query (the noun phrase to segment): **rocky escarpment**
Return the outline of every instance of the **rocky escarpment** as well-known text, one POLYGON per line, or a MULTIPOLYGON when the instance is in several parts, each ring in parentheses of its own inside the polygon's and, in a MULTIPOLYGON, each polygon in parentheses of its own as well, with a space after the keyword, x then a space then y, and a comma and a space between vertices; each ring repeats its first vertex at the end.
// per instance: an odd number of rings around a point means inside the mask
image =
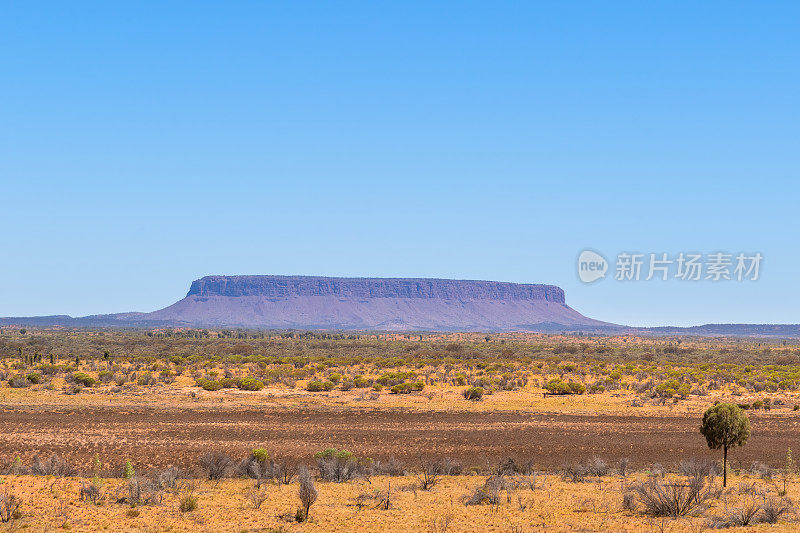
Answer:
POLYGON ((233 326, 288 329, 300 329, 484 331, 567 329, 601 327, 608 324, 587 318, 566 305, 563 290, 551 285, 421 278, 343 278, 304 276, 208 276, 193 282, 186 298, 164 309, 143 315, 140 320, 212 327, 229 327, 233 326))
POLYGON ((503 300, 541 300, 564 304, 564 291, 557 286, 536 284, 520 284, 500 282, 415 278, 345 278, 302 276, 207 276, 193 282, 187 296, 219 296, 232 297, 255 296, 275 298, 334 296, 360 298, 415 298, 461 300, 478 299, 503 300))

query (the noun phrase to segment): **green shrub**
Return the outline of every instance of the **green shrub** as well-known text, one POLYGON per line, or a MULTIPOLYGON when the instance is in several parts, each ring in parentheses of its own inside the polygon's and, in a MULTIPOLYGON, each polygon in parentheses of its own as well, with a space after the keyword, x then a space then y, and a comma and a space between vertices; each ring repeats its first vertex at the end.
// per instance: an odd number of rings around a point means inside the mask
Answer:
POLYGON ((413 388, 411 384, 406 382, 407 383, 402 383, 394 385, 390 388, 390 392, 394 394, 408 394, 412 392, 413 388))
POLYGON ((343 377, 342 374, 338 373, 331 373, 329 377, 329 380, 335 384, 337 384, 342 381, 343 377))
POLYGON ((339 483, 344 482, 361 475, 365 472, 365 465, 369 460, 362 462, 352 453, 346 450, 338 450, 334 448, 329 448, 314 455, 319 473, 321 479, 339 483))
POLYGON ((96 382, 94 378, 85 373, 81 372, 77 372, 72 375, 72 379, 76 382, 84 386, 89 387, 93 386, 96 382))
POLYGON ((361 375, 356 375, 353 380, 353 383, 354 387, 359 388, 367 388, 371 385, 369 381, 361 375))
POLYGON ((180 512, 183 513, 190 512, 196 510, 198 505, 198 501, 197 497, 191 494, 187 494, 180 497, 179 508, 180 512))
POLYGON ((586 388, 583 384, 570 381, 571 382, 565 382, 559 378, 556 378, 549 381, 545 386, 546 390, 551 394, 557 395, 578 394, 582 394, 586 392, 586 388))
POLYGON ((98 379, 103 383, 108 383, 112 380, 113 376, 112 372, 111 372, 107 370, 103 370, 98 373, 98 379))
POLYGON ((319 392, 323 390, 324 390, 324 385, 322 381, 317 380, 313 380, 308 382, 306 386, 306 390, 310 392, 319 392))
POLYGON ((135 475, 135 470, 130 460, 126 460, 126 461, 123 472, 123 478, 126 479, 132 479, 135 475))
POLYGON ((261 390, 264 386, 263 382, 259 380, 252 377, 245 377, 240 380, 239 384, 239 388, 243 390, 252 391, 257 391, 261 390))
POLYGON ((155 379, 153 377, 151 372, 145 372, 140 375, 137 380, 137 384, 141 386, 146 386, 151 385, 155 383, 155 379))
POLYGON ((570 381, 568 384, 569 390, 570 388, 570 393, 575 394, 583 394, 586 392, 586 388, 583 384, 570 381))
POLYGON ((463 393, 465 399, 470 400, 477 401, 481 399, 484 393, 484 389, 481 387, 472 386, 464 390, 463 393))
POLYGON ((353 453, 346 450, 339 450, 335 448, 328 448, 324 450, 314 454, 314 459, 324 459, 333 458, 345 460, 356 459, 353 453))
POLYGON ((239 384, 238 380, 234 378, 223 378, 219 380, 219 382, 222 388, 236 388, 240 385, 239 384))
POLYGON ((8 379, 8 383, 10 387, 15 388, 24 388, 29 387, 30 383, 25 377, 21 376, 16 376, 8 379))
POLYGON ((41 383, 41 374, 34 372, 30 373, 26 376, 27 380, 34 384, 38 384, 41 383))
POLYGON ((456 385, 460 386, 464 386, 466 383, 466 375, 462 373, 458 373, 455 377, 455 379, 456 385))
POLYGON ((383 390, 383 385, 382 385, 379 383, 374 383, 373 386, 373 390, 377 392, 379 392, 383 390))
POLYGON ((259 462, 265 462, 270 459, 270 455, 267 449, 263 448, 254 448, 251 454, 253 459, 259 462))
POLYGON ((674 396, 678 396, 684 398, 690 394, 690 386, 686 383, 682 383, 675 379, 669 379, 659 384, 655 389, 657 394, 662 397, 670 398, 674 396))
POLYGON ((325 391, 330 391, 334 389, 335 385, 332 381, 324 381, 323 383, 323 387, 325 391))
POLYGON ((417 375, 411 371, 403 372, 405 371, 398 371, 396 372, 391 372, 385 373, 380 377, 376 381, 380 384, 386 386, 391 386, 399 384, 411 379, 412 379, 417 375))
POLYGON ((207 391, 217 391, 222 389, 222 384, 218 381, 214 380, 210 380, 203 378, 199 378, 201 379, 196 380, 196 384, 202 388, 207 391))
POLYGON ((568 384, 558 378, 556 378, 551 380, 545 385, 545 389, 551 394, 569 394, 570 390, 568 384))

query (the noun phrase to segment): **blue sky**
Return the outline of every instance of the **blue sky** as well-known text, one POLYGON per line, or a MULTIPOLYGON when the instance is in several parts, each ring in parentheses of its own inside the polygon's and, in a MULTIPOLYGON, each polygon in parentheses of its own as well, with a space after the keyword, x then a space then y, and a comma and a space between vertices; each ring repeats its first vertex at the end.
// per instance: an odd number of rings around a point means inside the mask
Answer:
POLYGON ((800 322, 796 217, 800 166, 800 7, 797 3, 485 2, 172 2, 4 2, 0 39, 0 316, 150 311, 182 298, 192 280, 207 274, 291 274, 438 277, 552 283, 564 287, 569 305, 594 318, 636 325, 687 325, 711 322, 800 322), (760 251, 765 258, 758 282, 601 282, 586 286, 576 278, 576 256, 586 247, 603 252, 760 251))

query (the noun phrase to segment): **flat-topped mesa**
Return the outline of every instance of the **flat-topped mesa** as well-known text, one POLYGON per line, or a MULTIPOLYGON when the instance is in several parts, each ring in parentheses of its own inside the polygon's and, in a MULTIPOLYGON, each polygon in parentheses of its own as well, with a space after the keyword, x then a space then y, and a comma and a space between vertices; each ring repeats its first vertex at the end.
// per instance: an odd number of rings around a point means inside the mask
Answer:
POLYGON ((506 301, 537 300, 565 304, 564 291, 558 286, 538 284, 520 284, 504 282, 421 278, 347 278, 303 276, 254 275, 250 276, 207 276, 193 282, 187 296, 224 296, 228 297, 257 296, 268 298, 284 298, 302 296, 330 296, 364 298, 413 298, 455 300, 502 300, 506 301))

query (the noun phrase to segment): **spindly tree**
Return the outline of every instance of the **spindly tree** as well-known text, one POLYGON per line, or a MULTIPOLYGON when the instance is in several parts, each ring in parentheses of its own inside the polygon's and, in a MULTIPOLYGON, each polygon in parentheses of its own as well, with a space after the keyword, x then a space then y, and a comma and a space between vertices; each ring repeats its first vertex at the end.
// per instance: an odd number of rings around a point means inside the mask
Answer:
POLYGON ((745 444, 750 434, 750 423, 748 417, 738 405, 727 403, 720 403, 708 409, 704 414, 700 430, 706 439, 710 449, 723 449, 723 486, 727 487, 727 455, 729 447, 741 446, 745 444))

